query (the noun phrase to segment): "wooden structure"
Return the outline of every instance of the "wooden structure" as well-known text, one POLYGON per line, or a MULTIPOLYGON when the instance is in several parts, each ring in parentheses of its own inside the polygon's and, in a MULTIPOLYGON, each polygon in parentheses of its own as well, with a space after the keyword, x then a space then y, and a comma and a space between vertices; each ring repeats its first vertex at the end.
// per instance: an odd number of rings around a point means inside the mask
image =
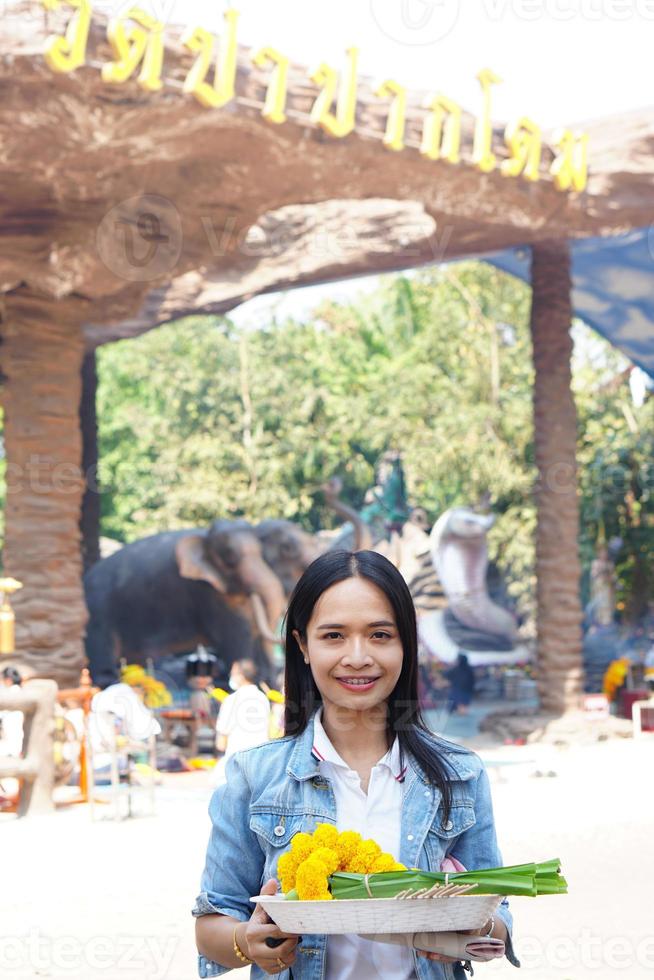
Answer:
POLYGON ((20 781, 20 790, 17 811, 19 817, 51 812, 54 808, 52 795, 54 786, 54 760, 53 745, 54 711, 57 687, 53 680, 35 679, 25 683, 21 688, 0 689, 0 710, 21 711, 24 715, 24 737, 22 758, 0 758, 0 778, 12 777, 20 781))
MULTIPOLYGON (((535 417, 538 468, 539 665, 545 706, 560 711, 578 698, 581 670, 581 612, 578 593, 577 508, 574 469, 574 409, 569 392, 569 288, 565 242, 572 237, 615 234, 654 221, 654 187, 651 176, 654 141, 654 111, 627 114, 586 125, 591 148, 589 184, 583 193, 561 193, 546 172, 538 183, 504 175, 499 167, 510 151, 497 143, 498 167, 481 171, 465 151, 459 164, 426 158, 417 151, 424 114, 418 98, 406 101, 407 150, 395 154, 382 143, 389 106, 361 79, 353 133, 335 140, 310 122, 319 88, 299 66, 288 67, 287 121, 273 126, 260 114, 270 71, 253 65, 246 51, 237 52, 237 97, 223 109, 206 109, 182 90, 194 60, 177 29, 167 26, 164 41, 166 85, 147 92, 134 80, 107 86, 99 69, 112 58, 104 21, 94 13, 89 32, 87 64, 68 74, 52 74, 42 55, 48 36, 65 34, 71 5, 10 0, 3 9, 0 206, 0 321, 8 483, 4 564, 25 586, 15 601, 18 649, 35 669, 65 684, 75 683, 83 660, 84 608, 80 517, 88 528, 86 556, 94 557, 92 529, 98 515, 93 432, 93 351, 99 344, 133 336, 190 313, 224 313, 258 293, 494 251, 512 245, 534 248, 533 332, 536 374, 535 417), (547 492, 547 471, 555 456, 571 473, 564 497, 547 492)), ((463 141, 472 139, 476 121, 463 113, 463 141)), ((553 160, 552 140, 545 133, 543 158, 553 160)))

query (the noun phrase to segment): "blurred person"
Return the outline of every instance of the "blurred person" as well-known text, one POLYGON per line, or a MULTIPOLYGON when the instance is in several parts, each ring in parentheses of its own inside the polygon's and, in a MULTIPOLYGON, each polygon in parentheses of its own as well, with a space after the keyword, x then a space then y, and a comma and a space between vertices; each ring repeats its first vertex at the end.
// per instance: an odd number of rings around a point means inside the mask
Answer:
POLYGON ((450 684, 449 698, 452 710, 459 714, 466 714, 473 696, 475 683, 473 671, 465 654, 460 652, 454 665, 443 673, 450 684))
POLYGON ((270 701, 257 685, 257 667, 251 659, 234 661, 230 671, 229 686, 233 692, 222 702, 216 724, 216 746, 218 751, 224 754, 225 761, 237 751, 260 745, 268 740, 270 721, 270 701))

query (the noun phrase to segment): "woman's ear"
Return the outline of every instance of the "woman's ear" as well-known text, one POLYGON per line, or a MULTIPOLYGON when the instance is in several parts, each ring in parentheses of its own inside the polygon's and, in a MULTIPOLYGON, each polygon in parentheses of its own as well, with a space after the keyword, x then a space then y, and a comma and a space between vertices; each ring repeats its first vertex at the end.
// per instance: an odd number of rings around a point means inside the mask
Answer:
POLYGON ((298 645, 303 655, 304 660, 305 664, 309 663, 308 655, 308 651, 305 643, 302 639, 301 635, 298 630, 293 630, 292 634, 298 645))

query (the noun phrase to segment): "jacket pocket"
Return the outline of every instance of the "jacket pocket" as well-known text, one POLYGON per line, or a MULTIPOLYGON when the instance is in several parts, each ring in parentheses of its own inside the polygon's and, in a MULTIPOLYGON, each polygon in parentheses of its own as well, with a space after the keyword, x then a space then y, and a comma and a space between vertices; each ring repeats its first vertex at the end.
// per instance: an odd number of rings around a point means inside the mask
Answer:
POLYGON ((428 831, 425 843, 425 848, 429 871, 439 871, 441 862, 450 852, 459 836, 472 827, 476 821, 475 811, 472 803, 461 803, 453 802, 448 820, 442 824, 442 814, 439 809, 436 820, 428 831))
POLYGON ((280 856, 288 850, 293 836, 303 829, 304 819, 301 814, 288 815, 283 813, 261 812, 251 812, 249 827, 256 834, 265 857, 264 869, 261 881, 262 884, 271 877, 277 877, 277 862, 280 856))

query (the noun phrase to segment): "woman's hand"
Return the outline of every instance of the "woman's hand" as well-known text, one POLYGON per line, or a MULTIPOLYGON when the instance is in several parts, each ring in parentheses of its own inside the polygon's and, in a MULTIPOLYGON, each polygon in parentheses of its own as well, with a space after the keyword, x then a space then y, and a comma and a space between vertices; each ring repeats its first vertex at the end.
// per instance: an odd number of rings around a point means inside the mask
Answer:
MULTIPOLYGON (((296 958, 296 947, 300 937, 281 932, 268 916, 263 908, 258 903, 249 921, 238 926, 236 932, 236 940, 243 953, 256 963, 265 972, 271 975, 278 974, 292 966, 296 958), (282 944, 273 948, 267 946, 265 940, 269 937, 285 940, 282 944)), ((277 882, 271 878, 261 889, 261 894, 275 895, 277 891, 277 882)))

